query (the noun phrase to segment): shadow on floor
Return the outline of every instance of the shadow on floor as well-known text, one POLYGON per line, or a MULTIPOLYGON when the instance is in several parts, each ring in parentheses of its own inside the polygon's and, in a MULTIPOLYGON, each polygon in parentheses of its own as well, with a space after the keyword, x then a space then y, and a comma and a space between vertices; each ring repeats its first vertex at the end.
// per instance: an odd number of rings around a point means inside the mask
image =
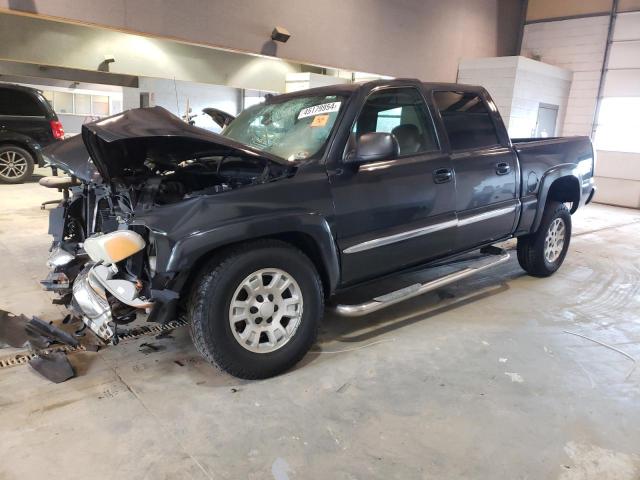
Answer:
POLYGON ((395 305, 367 316, 351 318, 338 316, 327 307, 318 340, 310 352, 294 369, 301 368, 317 360, 323 351, 333 351, 336 344, 348 349, 360 343, 380 340, 388 334, 419 322, 431 320, 440 315, 508 291, 510 288, 507 282, 525 275, 514 259, 506 265, 489 274, 469 279, 395 305), (330 343, 333 347, 327 348, 330 343))

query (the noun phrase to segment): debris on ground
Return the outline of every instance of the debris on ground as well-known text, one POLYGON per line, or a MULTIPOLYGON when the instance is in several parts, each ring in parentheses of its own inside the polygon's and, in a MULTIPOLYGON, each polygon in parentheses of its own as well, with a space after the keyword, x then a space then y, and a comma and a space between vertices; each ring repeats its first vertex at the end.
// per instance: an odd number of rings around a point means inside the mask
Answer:
POLYGON ((164 347, 150 343, 143 343, 139 346, 138 350, 143 353, 145 354, 149 354, 157 352, 163 349, 164 349, 164 347))
POLYGON ((0 345, 7 345, 16 348, 22 348, 26 346, 29 339, 24 326, 29 319, 23 315, 16 316, 4 310, 0 310, 0 345))
POLYGON ((61 352, 52 352, 50 353, 42 353, 29 361, 29 364, 34 370, 47 379, 55 383, 61 383, 71 378, 75 377, 75 372, 65 353, 61 352))
MULTIPOLYGON (((86 331, 70 333, 49 322, 44 321, 36 317, 29 318, 24 315, 16 315, 4 310, 0 310, 0 348, 11 347, 24 350, 10 353, 7 357, 0 357, 0 368, 6 368, 28 364, 41 375, 55 383, 59 383, 74 377, 75 373, 66 355, 75 352, 97 352, 105 347, 91 334, 85 335, 86 331)), ((175 329, 188 325, 185 319, 176 319, 165 324, 149 326, 145 325, 129 329, 124 329, 117 332, 118 341, 131 341, 143 337, 152 335, 158 338, 174 338, 170 335, 175 329)), ((163 350, 166 346, 143 342, 138 349, 142 352, 148 354, 163 350)), ((67 316, 61 323, 72 328, 77 319, 67 316)), ((184 362, 176 361, 177 365, 184 366, 184 362)))
POLYGON ((155 339, 160 340, 160 339, 169 338, 175 338, 172 336, 173 330, 174 329, 169 329, 164 331, 163 331, 155 337, 155 339))
POLYGON ((42 376, 55 383, 60 383, 74 377, 75 373, 65 353, 61 351, 44 351, 55 344, 60 344, 75 348, 80 346, 80 342, 70 334, 50 323, 44 321, 34 316, 30 319, 24 315, 15 315, 7 311, 0 310, 0 343, 16 348, 28 348, 36 354, 27 362, 31 367, 42 376))

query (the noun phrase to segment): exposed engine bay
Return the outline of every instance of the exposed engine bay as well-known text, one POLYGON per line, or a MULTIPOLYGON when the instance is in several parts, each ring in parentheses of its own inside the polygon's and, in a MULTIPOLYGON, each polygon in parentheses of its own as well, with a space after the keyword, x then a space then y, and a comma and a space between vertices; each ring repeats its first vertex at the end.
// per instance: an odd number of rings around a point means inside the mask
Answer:
MULTIPOLYGON (((47 153, 49 162, 70 175, 68 184, 55 183, 55 187, 64 189, 64 200, 50 212, 49 232, 53 237, 48 264, 51 272, 42 283, 45 289, 59 294, 54 302, 68 307, 72 316, 78 319, 105 343, 118 343, 117 326, 133 322, 139 313, 148 313, 150 321, 165 323, 175 319, 179 293, 166 287, 167 276, 156 275, 156 264, 162 239, 154 227, 135 221, 140 214, 165 207, 165 217, 180 217, 179 211, 169 211, 167 207, 285 178, 293 174, 295 166, 281 163, 223 137, 186 125, 162 109, 145 109, 130 112, 108 124, 109 129, 101 127, 101 122, 84 127, 82 135, 63 142, 47 153), (131 133, 131 126, 148 125, 155 122, 150 131, 131 133), (136 118, 125 118, 129 114, 136 118)), ((162 255, 170 255, 168 248, 163 248, 162 255)))
POLYGON ((274 172, 264 160, 249 160, 236 157, 205 157, 183 162, 177 169, 149 177, 144 181, 144 185, 139 189, 134 189, 134 197, 143 201, 161 205, 169 204, 202 195, 211 195, 250 185, 263 183, 275 177, 281 176, 282 172, 274 172))

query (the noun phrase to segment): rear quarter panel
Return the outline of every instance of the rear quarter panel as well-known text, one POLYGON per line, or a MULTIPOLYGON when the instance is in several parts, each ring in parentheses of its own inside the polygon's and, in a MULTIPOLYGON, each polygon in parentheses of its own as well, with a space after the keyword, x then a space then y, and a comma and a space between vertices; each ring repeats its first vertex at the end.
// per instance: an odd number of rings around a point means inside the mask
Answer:
POLYGON ((573 177, 577 180, 580 190, 580 199, 579 204, 573 206, 573 211, 585 203, 593 187, 593 173, 595 165, 595 157, 593 148, 590 138, 586 137, 568 137, 545 139, 513 139, 513 145, 519 159, 522 174, 521 191, 521 198, 523 206, 521 217, 516 234, 527 233, 536 229, 546 202, 548 192, 555 180, 564 177, 573 177))

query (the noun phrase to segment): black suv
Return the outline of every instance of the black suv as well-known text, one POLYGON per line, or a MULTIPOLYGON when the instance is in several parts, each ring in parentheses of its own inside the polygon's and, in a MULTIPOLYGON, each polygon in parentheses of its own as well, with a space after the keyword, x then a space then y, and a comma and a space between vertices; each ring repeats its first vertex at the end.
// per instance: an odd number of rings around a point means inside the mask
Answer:
POLYGON ((0 84, 0 183, 21 183, 32 175, 35 162, 44 167, 44 162, 40 153, 42 148, 64 137, 64 131, 62 125, 53 109, 40 91, 32 88, 10 84, 0 84))

